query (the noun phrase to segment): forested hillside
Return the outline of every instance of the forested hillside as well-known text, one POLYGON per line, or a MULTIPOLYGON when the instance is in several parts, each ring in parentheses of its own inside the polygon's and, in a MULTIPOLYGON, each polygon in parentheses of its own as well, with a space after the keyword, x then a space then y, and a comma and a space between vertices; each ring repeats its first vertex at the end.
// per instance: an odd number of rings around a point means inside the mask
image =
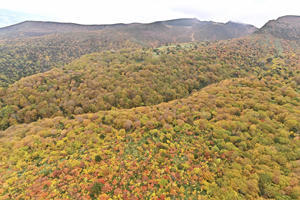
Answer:
POLYGON ((58 117, 11 128, 1 133, 0 145, 1 159, 0 178, 2 198, 9 199, 35 198, 40 199, 106 199, 110 197, 114 199, 218 199, 297 199, 299 195, 299 166, 300 153, 299 133, 300 103, 299 89, 294 79, 286 80, 269 76, 260 80, 256 78, 234 79, 228 80, 209 86, 185 99, 173 101, 150 107, 143 107, 126 110, 116 110, 76 116, 74 120, 58 117))
POLYGON ((271 20, 267 23, 259 30, 256 32, 263 33, 267 33, 279 38, 282 38, 290 40, 298 40, 299 43, 300 37, 300 16, 295 16, 291 15, 289 16, 284 16, 280 17, 276 20, 271 20))
POLYGON ((55 67, 60 67, 85 54, 100 51, 123 48, 131 48, 140 47, 141 45, 136 44, 127 40, 125 36, 114 35, 110 36, 110 40, 107 39, 108 35, 97 33, 71 33, 67 34, 57 34, 49 36, 25 39, 6 40, 0 41, 0 86, 5 87, 24 77, 38 73, 47 71, 55 67))
POLYGON ((177 20, 163 21, 146 24, 137 23, 131 24, 95 25, 83 25, 68 23, 44 22, 27 21, 14 25, 8 27, 0 28, 0 86, 8 86, 23 77, 50 70, 54 67, 59 67, 85 54, 107 50, 124 48, 145 47, 156 47, 170 43, 227 39, 239 37, 251 34, 257 29, 253 26, 235 23, 220 23, 200 21, 196 19, 175 19, 177 20))
MULTIPOLYGON (((290 37, 299 31, 297 17, 283 17, 269 23, 252 35, 228 40, 198 42, 196 33, 188 40, 179 32, 197 26, 214 26, 212 24, 191 19, 172 20, 146 24, 117 25, 112 28, 103 27, 98 30, 81 31, 81 25, 68 24, 66 30, 73 30, 72 33, 54 32, 60 24, 47 25, 44 34, 39 36, 21 35, 1 41, 0 62, 1 83, 0 92, 0 199, 92 199, 120 199, 137 200, 141 199, 168 200, 178 199, 229 200, 297 200, 300 196, 300 43, 298 38, 290 37), (282 31, 282 22, 294 31, 288 36, 282 31), (176 37, 166 30, 171 26, 176 29, 176 37), (125 32, 110 32, 116 27, 125 32)), ((225 26, 236 26, 233 22, 225 26)), ((208 34, 212 29, 206 28, 208 34)))
POLYGON ((43 118, 58 116, 65 116, 72 117, 72 115, 116 108, 129 108, 147 105, 152 105, 184 97, 212 83, 235 77, 245 77, 251 75, 262 76, 270 70, 288 77, 296 72, 292 69, 299 67, 299 57, 295 53, 289 43, 282 40, 274 39, 266 40, 261 37, 254 37, 249 38, 209 43, 184 44, 171 47, 166 46, 156 49, 109 51, 87 55, 62 68, 57 68, 50 71, 25 78, 12 85, 7 89, 3 88, 0 95, 2 100, 0 109, 1 129, 5 129, 16 123, 28 123, 43 118))

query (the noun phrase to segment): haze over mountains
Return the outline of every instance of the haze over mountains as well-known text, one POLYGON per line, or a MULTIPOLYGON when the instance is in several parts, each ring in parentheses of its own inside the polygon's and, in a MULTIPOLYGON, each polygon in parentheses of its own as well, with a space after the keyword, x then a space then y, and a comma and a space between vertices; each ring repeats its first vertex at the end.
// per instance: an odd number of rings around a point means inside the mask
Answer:
POLYGON ((196 41, 203 40, 214 40, 227 39, 244 36, 253 33, 257 28, 251 25, 242 24, 233 22, 224 23, 220 23, 209 21, 201 21, 194 18, 188 19, 179 19, 155 22, 147 24, 138 23, 128 24, 97 25, 83 25, 71 23, 46 22, 36 21, 27 21, 6 27, 0 29, 0 37, 25 37, 45 35, 56 33, 78 32, 95 31, 107 31, 114 32, 114 34, 121 33, 125 33, 132 37, 138 38, 138 35, 148 35, 157 39, 160 37, 165 37, 169 36, 170 38, 175 37, 172 41, 182 41, 186 42, 190 40, 196 41))
POLYGON ((138 200, 143 199, 168 200, 174 199, 233 200, 253 199, 264 200, 289 200, 300 199, 300 61, 299 16, 284 16, 268 22, 260 29, 248 25, 231 22, 221 23, 186 18, 142 24, 86 25, 67 23, 28 21, 0 29, 0 199, 106 199, 138 200))

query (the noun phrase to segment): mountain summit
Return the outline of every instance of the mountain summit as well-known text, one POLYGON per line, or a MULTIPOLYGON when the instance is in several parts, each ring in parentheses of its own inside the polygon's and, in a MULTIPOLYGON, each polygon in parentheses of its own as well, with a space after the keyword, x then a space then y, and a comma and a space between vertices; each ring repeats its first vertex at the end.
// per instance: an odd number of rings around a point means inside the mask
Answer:
POLYGON ((256 31, 255 27, 251 25, 241 24, 232 22, 228 23, 220 23, 209 21, 201 21, 195 18, 181 18, 183 19, 178 19, 149 23, 145 24, 141 23, 123 24, 97 25, 85 25, 70 23, 49 22, 37 21, 27 21, 17 24, 2 28, 0 28, 0 37, 28 37, 46 35, 57 33, 75 32, 108 31, 115 34, 117 33, 121 35, 128 34, 129 37, 140 38, 146 36, 160 41, 163 40, 167 42, 186 42, 193 41, 214 40, 229 39, 248 35, 256 31))
POLYGON ((286 15, 288 16, 282 16, 275 20, 271 20, 264 25, 259 31, 258 29, 258 33, 267 33, 280 38, 292 40, 299 40, 300 38, 300 16, 290 15, 286 15))

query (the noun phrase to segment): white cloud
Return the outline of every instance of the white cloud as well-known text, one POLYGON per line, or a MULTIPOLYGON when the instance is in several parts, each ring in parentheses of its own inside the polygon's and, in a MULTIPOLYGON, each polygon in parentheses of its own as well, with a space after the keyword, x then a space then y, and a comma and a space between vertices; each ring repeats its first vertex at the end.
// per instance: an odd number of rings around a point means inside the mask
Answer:
POLYGON ((160 0, 142 1, 144 0, 86 0, 25 0, 6 0, 0 3, 0 8, 15 10, 54 18, 60 21, 64 21, 90 24, 113 23, 148 22, 175 18, 188 17, 196 17, 200 20, 210 20, 224 22, 231 20, 236 21, 253 24, 259 27, 269 20, 280 16, 289 14, 300 15, 300 1, 298 0, 211 0, 160 0))

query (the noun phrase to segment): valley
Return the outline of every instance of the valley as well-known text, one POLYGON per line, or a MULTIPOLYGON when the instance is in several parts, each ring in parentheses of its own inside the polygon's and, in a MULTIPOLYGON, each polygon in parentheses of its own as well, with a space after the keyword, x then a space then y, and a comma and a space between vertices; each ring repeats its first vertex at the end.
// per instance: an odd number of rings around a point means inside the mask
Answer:
POLYGON ((260 199, 292 200, 300 198, 300 164, 300 20, 300 16, 284 16, 268 22, 260 30, 253 26, 231 22, 219 23, 188 18, 143 24, 85 25, 50 22, 26 22, 0 29, 0 199, 191 199, 260 199))

